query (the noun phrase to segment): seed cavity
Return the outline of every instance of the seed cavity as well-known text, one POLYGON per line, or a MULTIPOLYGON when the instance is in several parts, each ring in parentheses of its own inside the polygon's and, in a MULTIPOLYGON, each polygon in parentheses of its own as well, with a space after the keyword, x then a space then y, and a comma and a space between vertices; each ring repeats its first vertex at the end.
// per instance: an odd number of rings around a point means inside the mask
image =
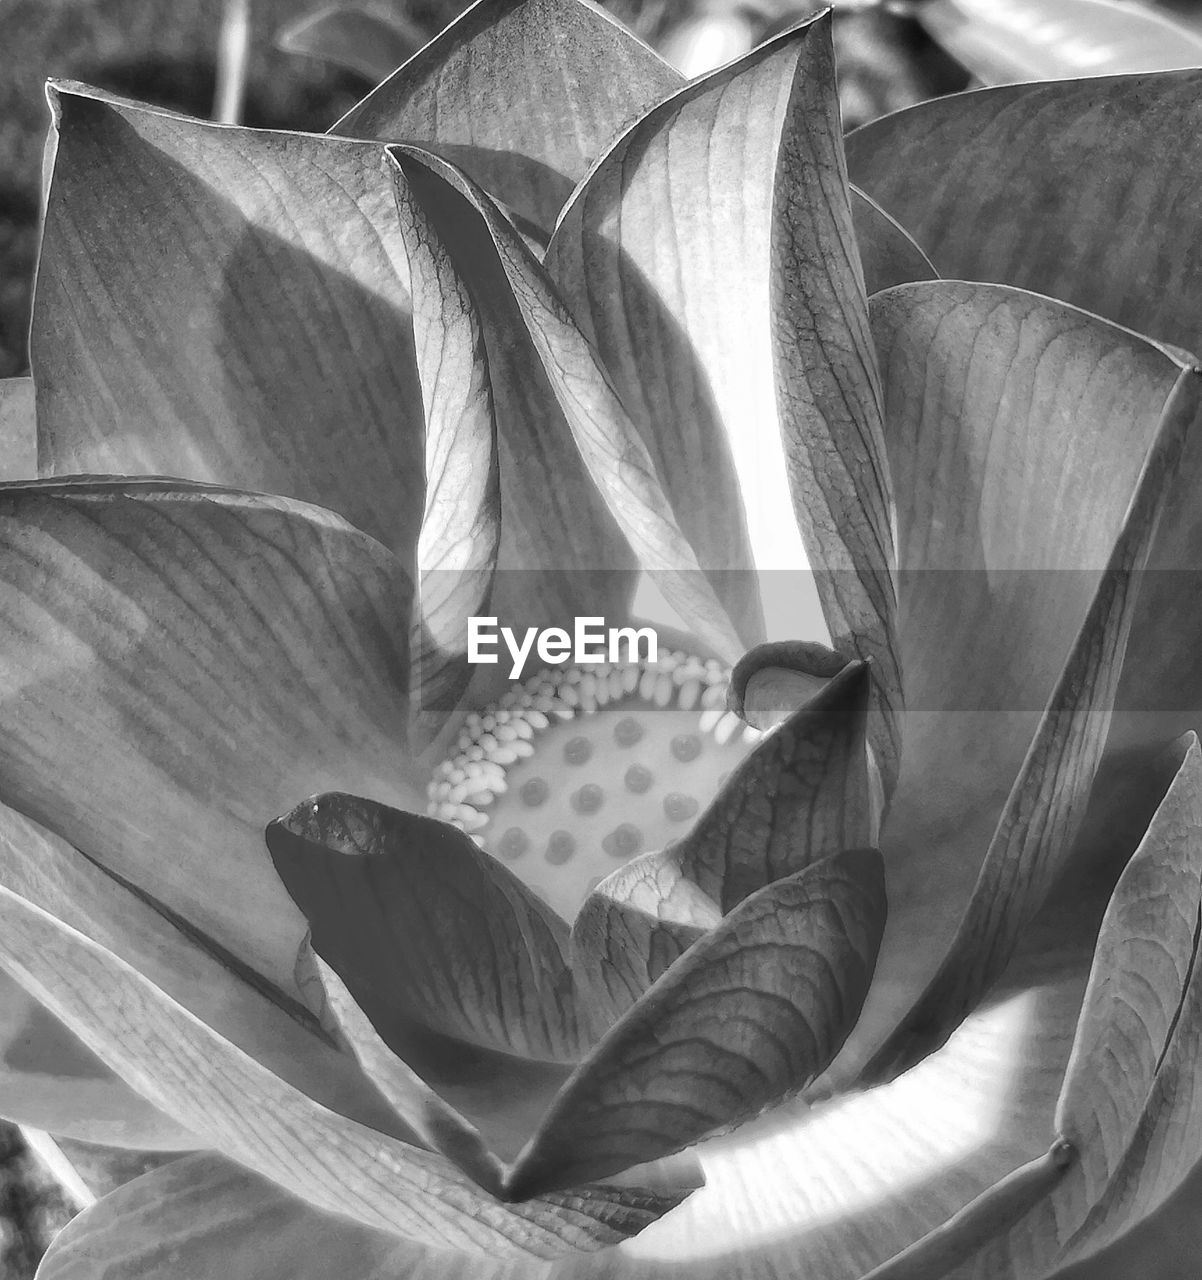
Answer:
POLYGON ((716 661, 681 652, 661 654, 658 663, 605 664, 544 671, 511 688, 492 706, 466 716, 449 757, 433 770, 428 789, 428 813, 471 834, 481 847, 508 862, 522 860, 520 873, 531 888, 568 919, 578 908, 589 886, 616 863, 680 837, 682 825, 694 817, 759 734, 726 709, 729 670, 716 661))

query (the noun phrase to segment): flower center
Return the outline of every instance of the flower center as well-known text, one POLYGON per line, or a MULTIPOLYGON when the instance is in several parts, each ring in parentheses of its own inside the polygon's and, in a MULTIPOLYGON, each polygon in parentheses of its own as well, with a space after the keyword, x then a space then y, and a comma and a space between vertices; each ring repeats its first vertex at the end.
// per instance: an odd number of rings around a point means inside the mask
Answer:
POLYGON ((451 755, 435 769, 428 787, 428 814, 461 827, 491 855, 505 862, 561 916, 572 920, 595 883, 637 854, 662 847, 686 833, 730 772, 762 734, 725 709, 729 670, 714 660, 670 651, 655 663, 607 664, 546 670, 511 689, 490 707, 468 716, 451 755))

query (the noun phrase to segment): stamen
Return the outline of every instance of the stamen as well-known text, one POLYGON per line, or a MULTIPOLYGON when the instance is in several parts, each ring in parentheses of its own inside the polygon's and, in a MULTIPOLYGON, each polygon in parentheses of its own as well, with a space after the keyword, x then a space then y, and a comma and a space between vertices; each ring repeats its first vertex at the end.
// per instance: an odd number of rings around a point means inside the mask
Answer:
POLYGON ((761 735, 725 709, 729 671, 714 660, 672 651, 655 663, 608 664, 543 671, 511 689, 490 708, 466 716, 451 756, 434 769, 428 789, 428 813, 465 829, 486 850, 506 862, 559 913, 571 919, 594 884, 627 859, 680 837, 717 791, 721 781, 761 735))

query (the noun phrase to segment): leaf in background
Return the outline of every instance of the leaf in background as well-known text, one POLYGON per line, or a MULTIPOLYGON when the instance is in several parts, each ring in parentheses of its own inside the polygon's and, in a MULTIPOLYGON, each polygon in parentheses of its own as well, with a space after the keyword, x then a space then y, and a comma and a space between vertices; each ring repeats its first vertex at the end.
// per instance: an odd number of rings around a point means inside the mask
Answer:
POLYGON ((872 299, 873 325, 885 394, 889 457, 898 503, 901 662, 907 684, 903 770, 881 838, 889 876, 890 912, 878 975, 844 1065, 860 1050, 874 1051, 929 983, 958 928, 1010 791, 1110 556, 1169 396, 1183 371, 1178 355, 1099 319, 1042 297, 999 286, 939 281, 899 286, 872 299))
MULTIPOLYGON (((466 201, 477 216, 464 233, 478 239, 482 224, 504 271, 505 289, 516 301, 520 349, 513 375, 545 379, 594 484, 621 519, 621 530, 645 570, 655 575, 660 590, 703 644, 733 663, 742 650, 733 618, 702 571, 671 510, 657 470, 593 346, 565 310, 555 286, 516 231, 488 196, 463 173, 429 153, 399 147, 391 149, 400 164, 425 171, 435 190, 444 189, 443 199, 466 201)), ((478 244, 464 247, 480 253, 478 244)))
POLYGON ((215 1148, 319 1208, 423 1244, 497 1256, 546 1258, 606 1247, 634 1233, 682 1198, 605 1188, 504 1206, 481 1192, 442 1157, 405 1144, 331 1112, 288 1085, 195 1018, 115 955, 0 887, 0 962, 147 1098, 209 1140, 215 1148))
POLYGON ((395 8, 386 15, 347 4, 333 6, 308 15, 287 25, 277 34, 276 43, 283 52, 310 56, 361 74, 373 85, 380 83, 427 42, 428 34, 406 16, 403 8, 395 8))
POLYGON ((1093 0, 923 0, 914 13, 932 37, 988 86, 1023 81, 1111 75, 1202 66, 1202 39, 1162 14, 1140 4, 1093 0))
POLYGON ((503 865, 486 854, 463 832, 443 822, 345 795, 323 795, 303 803, 268 826, 266 839, 277 871, 311 926, 314 951, 336 970, 368 1013, 412 1018, 428 1028, 482 1046, 545 1061, 576 1061, 581 1051, 571 978, 565 962, 568 926, 503 865))
POLYGON ((561 207, 602 149, 631 121, 683 83, 681 76, 601 9, 573 0, 481 0, 339 121, 330 132, 346 136, 417 145, 453 161, 494 196, 545 232, 552 230, 561 207))
POLYGON ((389 172, 378 146, 334 139, 218 126, 120 102, 74 85, 55 89, 58 144, 35 295, 30 355, 37 387, 41 474, 96 473, 174 475, 298 498, 331 508, 412 563, 423 506, 423 424, 408 292, 408 263, 389 172))
POLYGON ((408 248, 416 362, 425 414, 426 497, 417 555, 420 576, 410 691, 416 722, 430 734, 455 710, 473 673, 467 664, 468 618, 486 614, 501 538, 501 502, 494 405, 483 336, 472 298, 421 204, 399 174, 394 184, 402 236, 408 248))
POLYGON ((11 378, 0 380, 0 481, 34 478, 37 473, 37 437, 34 384, 31 378, 11 378))
POLYGON ((899 683, 893 655, 893 554, 878 388, 845 177, 828 14, 762 45, 743 60, 691 85, 648 114, 610 150, 573 195, 547 252, 546 265, 576 321, 597 349, 663 480, 674 511, 704 570, 725 570, 726 600, 747 646, 763 639, 754 605, 761 596, 770 638, 820 638, 829 624, 836 646, 875 660, 874 677, 879 696, 871 737, 888 781, 895 773, 899 683), (807 564, 813 569, 826 623, 808 598, 807 564))
POLYGON ((977 1003, 1005 968, 1023 932, 1042 905, 1071 852, 1101 760, 1138 593, 1152 543, 1187 436, 1202 404, 1202 377, 1185 370, 1173 388, 1108 562, 1007 801, 955 937, 933 981, 878 1055, 877 1067, 897 1073, 937 1046, 977 1003))
POLYGON ((261 839, 263 823, 317 787, 354 785, 400 804, 421 804, 423 792, 405 757, 409 580, 386 549, 327 511, 286 500, 164 480, 50 481, 0 488, 0 605, 7 675, 0 710, 0 794, 13 806, 167 906, 284 992, 292 989, 296 952, 306 927, 271 866, 261 839))
POLYGON ((770 885, 745 900, 714 929, 699 941, 615 1024, 567 1082, 507 1176, 509 1191, 518 1197, 616 1173, 630 1166, 671 1154, 719 1129, 748 1119, 806 1086, 827 1065, 854 1023, 871 977, 886 910, 880 855, 871 849, 844 853, 770 885))

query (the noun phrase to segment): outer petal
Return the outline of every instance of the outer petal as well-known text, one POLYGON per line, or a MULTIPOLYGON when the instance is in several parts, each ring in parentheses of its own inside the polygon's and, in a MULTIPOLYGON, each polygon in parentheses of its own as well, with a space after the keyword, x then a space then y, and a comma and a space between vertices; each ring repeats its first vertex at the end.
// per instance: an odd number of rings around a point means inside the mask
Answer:
POLYGON ((861 127, 847 137, 850 178, 906 228, 945 277, 1017 285, 1060 298, 1155 338, 1195 350, 1202 346, 1202 247, 1197 236, 1197 210, 1202 199, 1202 69, 1015 85, 971 92, 922 103, 861 127))
POLYGON ((1181 374, 1166 403, 1163 416, 1107 564, 1008 797, 956 935, 934 979, 876 1061, 876 1069, 894 1069, 915 1060, 941 1040, 980 999, 1004 969, 1018 941, 1064 869, 1081 826, 1103 752, 1133 616, 1148 556, 1190 428, 1196 426, 1202 399, 1202 377, 1191 371, 1181 374))
POLYGON ((300 498, 332 508, 408 560, 416 543, 423 497, 422 397, 414 361, 408 261, 389 176, 380 147, 306 135, 263 132, 208 124, 61 86, 55 93, 58 145, 35 296, 31 357, 38 393, 39 459, 43 475, 85 472, 176 475, 300 498))
MULTIPOLYGON (((11 809, 0 806, 0 884, 113 951, 222 1035, 314 1099, 344 1114, 389 1132, 397 1131, 393 1117, 349 1056, 338 1052, 298 1005, 275 992, 273 999, 238 973, 228 954, 218 953, 202 936, 170 919, 165 912, 74 849, 11 809)), ((194 1149, 205 1144, 194 1132, 186 1140, 166 1117, 142 1119, 146 1103, 134 1110, 132 1135, 79 1132, 78 1124, 92 1100, 82 1077, 102 1077, 107 1069, 51 1016, 34 1010, 26 1014, 33 1039, 16 1045, 15 1066, 43 1064, 46 1069, 24 1083, 14 1082, 13 1102, 46 1108, 44 1116, 22 1114, 21 1118, 53 1132, 120 1145, 194 1149), (79 1071, 80 1089, 54 1089, 54 1071, 79 1071)), ((112 1109, 101 1096, 101 1118, 105 1124, 112 1109)))
POLYGON ((14 480, 31 478, 36 475, 36 425, 33 381, 29 378, 0 379, 0 480, 14 480))
POLYGON ((327 512, 279 499, 148 481, 41 484, 0 489, 0 605, 9 682, 0 712, 0 796, 178 913, 276 985, 288 990, 304 924, 272 869, 260 835, 266 820, 316 788, 351 784, 409 807, 418 801, 406 778, 405 730, 409 580, 398 562, 377 544, 327 512))
POLYGON ((8 1121, 96 1143, 150 1150, 194 1150, 202 1141, 157 1109, 128 1086, 52 1014, 6 973, 0 973, 0 1114, 8 1121))
MULTIPOLYGON (((545 521, 544 507, 553 512, 551 528, 565 530, 569 549, 583 542, 584 519, 594 516, 575 486, 549 469, 555 456, 565 457, 570 479, 579 474, 580 459, 610 508, 605 521, 620 517, 622 534, 644 568, 658 575, 663 592, 701 641, 733 662, 741 650, 733 618, 700 568, 665 495, 663 477, 630 418, 592 344, 568 314, 553 282, 491 199, 463 173, 427 153, 400 147, 392 149, 412 183, 421 170, 446 210, 456 209, 464 227, 463 251, 490 263, 484 276, 471 273, 480 290, 499 274, 498 293, 517 302, 494 328, 494 341, 514 347, 513 380, 533 378, 543 404, 536 403, 535 430, 524 424, 531 441, 531 456, 517 455, 518 466, 547 481, 539 493, 526 488, 539 521, 545 521), (558 405, 559 418, 548 422, 544 387, 558 405), (549 429, 559 423, 559 438, 549 429), (481 244, 481 226, 488 240, 481 244)), ((587 543, 577 562, 582 567, 612 569, 606 546, 587 543)), ((586 574, 585 589, 600 595, 615 576, 623 586, 625 575, 586 574)), ((545 532, 532 537, 534 557, 522 556, 518 565, 536 564, 547 557, 545 532)), ((567 555, 553 552, 561 564, 567 555)))
POLYGON ((822 638, 828 624, 838 645, 875 659, 880 710, 872 737, 890 783, 895 773, 899 685, 894 656, 891 510, 876 373, 843 165, 828 18, 820 18, 762 46, 740 61, 694 83, 649 113, 597 164, 565 210, 546 257, 547 266, 583 331, 593 340, 663 479, 674 510, 704 569, 742 571, 714 577, 748 644, 764 638, 754 607, 757 583, 748 570, 773 571, 760 585, 770 633, 789 638, 822 638), (819 617, 806 568, 813 564, 826 620, 819 617))
POLYGON ((498 1280, 505 1276, 523 1280, 542 1270, 534 1264, 512 1264, 440 1250, 431 1250, 317 1210, 265 1180, 221 1158, 205 1155, 178 1161, 125 1185, 79 1215, 56 1237, 38 1271, 39 1280, 163 1280, 164 1257, 169 1257, 171 1280, 396 1280, 498 1280))
POLYGON ((600 1248, 633 1234, 683 1198, 601 1187, 506 1207, 479 1191, 444 1158, 396 1140, 322 1108, 208 1028, 110 952, 6 890, 0 889, 0 961, 145 1095, 209 1138, 214 1146, 320 1208, 424 1244, 498 1256, 544 1258, 600 1248))
POLYGON ((1177 355, 1082 312, 1018 290, 953 282, 908 284, 876 296, 872 310, 886 396, 890 459, 896 482, 901 573, 901 633, 907 704, 902 777, 881 839, 890 873, 890 919, 879 972, 881 979, 856 1038, 860 1047, 896 1020, 925 984, 954 934, 1015 778, 1111 552, 1167 400, 1183 371, 1177 355))
POLYGON ((480 0, 337 123, 331 133, 420 145, 459 164, 480 184, 548 235, 564 202, 597 155, 627 124, 684 83, 679 74, 599 7, 574 0, 480 0))

